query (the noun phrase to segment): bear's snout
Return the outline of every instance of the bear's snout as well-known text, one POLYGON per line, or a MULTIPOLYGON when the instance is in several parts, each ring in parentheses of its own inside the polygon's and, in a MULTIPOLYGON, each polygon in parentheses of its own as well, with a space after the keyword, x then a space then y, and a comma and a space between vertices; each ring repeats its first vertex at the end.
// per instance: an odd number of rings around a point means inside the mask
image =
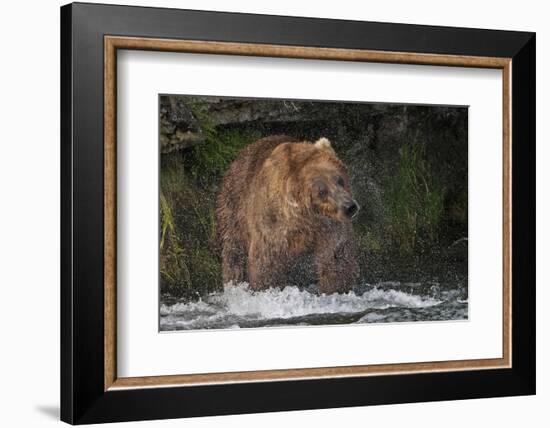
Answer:
POLYGON ((346 216, 351 219, 355 217, 359 211, 360 208, 356 201, 352 199, 344 204, 343 207, 343 211, 346 216))

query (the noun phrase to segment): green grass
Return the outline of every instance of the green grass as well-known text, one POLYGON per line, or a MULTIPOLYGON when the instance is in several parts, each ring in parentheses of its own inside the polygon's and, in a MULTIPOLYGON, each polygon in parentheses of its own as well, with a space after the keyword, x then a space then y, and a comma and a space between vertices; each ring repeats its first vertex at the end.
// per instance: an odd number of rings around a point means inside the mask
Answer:
POLYGON ((383 249, 382 243, 380 241, 372 232, 368 231, 359 230, 357 233, 358 240, 360 248, 366 251, 374 253, 380 253, 383 249))
POLYGON ((444 203, 445 189, 439 185, 424 158, 425 145, 409 143, 401 147, 397 168, 393 169, 389 168, 385 188, 385 215, 386 227, 394 246, 404 253, 412 253, 421 243, 432 243, 438 238, 438 231, 444 212, 444 203))
POLYGON ((190 149, 186 157, 189 172, 195 179, 210 180, 218 178, 223 174, 242 148, 261 137, 258 132, 246 132, 235 130, 221 130, 213 125, 207 115, 203 110, 203 106, 199 100, 189 99, 185 103, 199 123, 203 134, 205 138, 204 142, 197 144, 190 149))
POLYGON ((187 161, 190 174, 196 179, 209 181, 213 178, 220 177, 237 155, 241 149, 254 140, 259 136, 252 134, 244 134, 238 131, 227 131, 223 133, 217 132, 213 132, 208 135, 205 142, 198 144, 191 148, 187 161))
POLYGON ((179 170, 176 163, 170 163, 161 168, 161 185, 159 207, 160 205, 160 273, 164 291, 180 292, 190 287, 190 280, 191 274, 187 263, 185 251, 182 242, 182 235, 177 224, 175 214, 178 207, 179 193, 185 189, 186 185, 185 181, 177 179, 179 170))
POLYGON ((205 142, 184 151, 163 155, 161 160, 160 217, 160 260, 161 290, 176 296, 202 295, 221 287, 221 263, 216 238, 215 198, 224 172, 241 149, 256 138, 254 134, 231 131, 218 131, 210 130, 205 142))
POLYGON ((172 162, 166 162, 161 170, 160 217, 160 262, 161 288, 163 292, 168 292, 176 296, 203 294, 216 289, 220 283, 221 274, 219 257, 216 250, 215 237, 216 232, 214 202, 213 197, 205 197, 204 192, 197 188, 185 174, 182 163, 172 162))

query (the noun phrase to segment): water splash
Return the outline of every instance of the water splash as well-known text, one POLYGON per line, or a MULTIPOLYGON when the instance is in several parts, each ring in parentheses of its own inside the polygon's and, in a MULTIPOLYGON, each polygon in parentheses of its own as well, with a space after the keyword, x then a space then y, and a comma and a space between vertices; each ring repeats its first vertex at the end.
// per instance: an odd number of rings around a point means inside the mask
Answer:
MULTIPOLYGON (((213 293, 201 300, 192 302, 181 301, 170 304, 162 304, 160 308, 161 330, 176 330, 262 327, 280 325, 304 325, 382 322, 394 321, 396 313, 404 313, 409 318, 427 317, 433 319, 433 315, 425 312, 446 302, 428 295, 419 295, 395 289, 387 289, 387 282, 380 286, 364 286, 365 291, 359 293, 352 291, 342 294, 321 295, 295 287, 276 288, 260 291, 251 291, 246 283, 235 285, 227 285, 222 292, 213 293)), ((445 315, 460 318, 467 317, 467 304, 462 304, 457 313, 447 311, 445 315)))

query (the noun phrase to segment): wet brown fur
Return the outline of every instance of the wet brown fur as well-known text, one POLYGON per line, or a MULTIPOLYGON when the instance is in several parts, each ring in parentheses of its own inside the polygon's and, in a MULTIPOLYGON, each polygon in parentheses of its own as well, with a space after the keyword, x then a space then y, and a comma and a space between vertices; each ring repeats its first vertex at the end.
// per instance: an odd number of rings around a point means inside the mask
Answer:
POLYGON ((351 221, 342 214, 339 204, 351 198, 349 180, 345 166, 337 157, 327 141, 328 146, 297 141, 285 136, 271 136, 257 141, 243 149, 225 175, 217 203, 217 214, 219 237, 222 248, 223 283, 247 281, 254 290, 283 285, 306 285, 316 283, 320 292, 329 293, 349 290, 356 276, 355 243, 351 221), (319 196, 319 186, 323 187, 326 192, 319 196))

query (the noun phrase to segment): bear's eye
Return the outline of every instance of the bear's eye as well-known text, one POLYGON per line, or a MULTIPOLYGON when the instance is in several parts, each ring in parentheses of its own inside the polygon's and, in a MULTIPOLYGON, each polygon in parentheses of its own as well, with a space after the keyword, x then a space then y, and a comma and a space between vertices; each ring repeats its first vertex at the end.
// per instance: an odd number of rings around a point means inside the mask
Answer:
POLYGON ((337 177, 336 178, 336 182, 338 186, 343 187, 344 187, 344 181, 343 177, 339 176, 337 177))
POLYGON ((327 197, 328 193, 328 189, 325 183, 319 181, 315 183, 315 186, 317 190, 318 194, 321 199, 325 199, 327 197))

